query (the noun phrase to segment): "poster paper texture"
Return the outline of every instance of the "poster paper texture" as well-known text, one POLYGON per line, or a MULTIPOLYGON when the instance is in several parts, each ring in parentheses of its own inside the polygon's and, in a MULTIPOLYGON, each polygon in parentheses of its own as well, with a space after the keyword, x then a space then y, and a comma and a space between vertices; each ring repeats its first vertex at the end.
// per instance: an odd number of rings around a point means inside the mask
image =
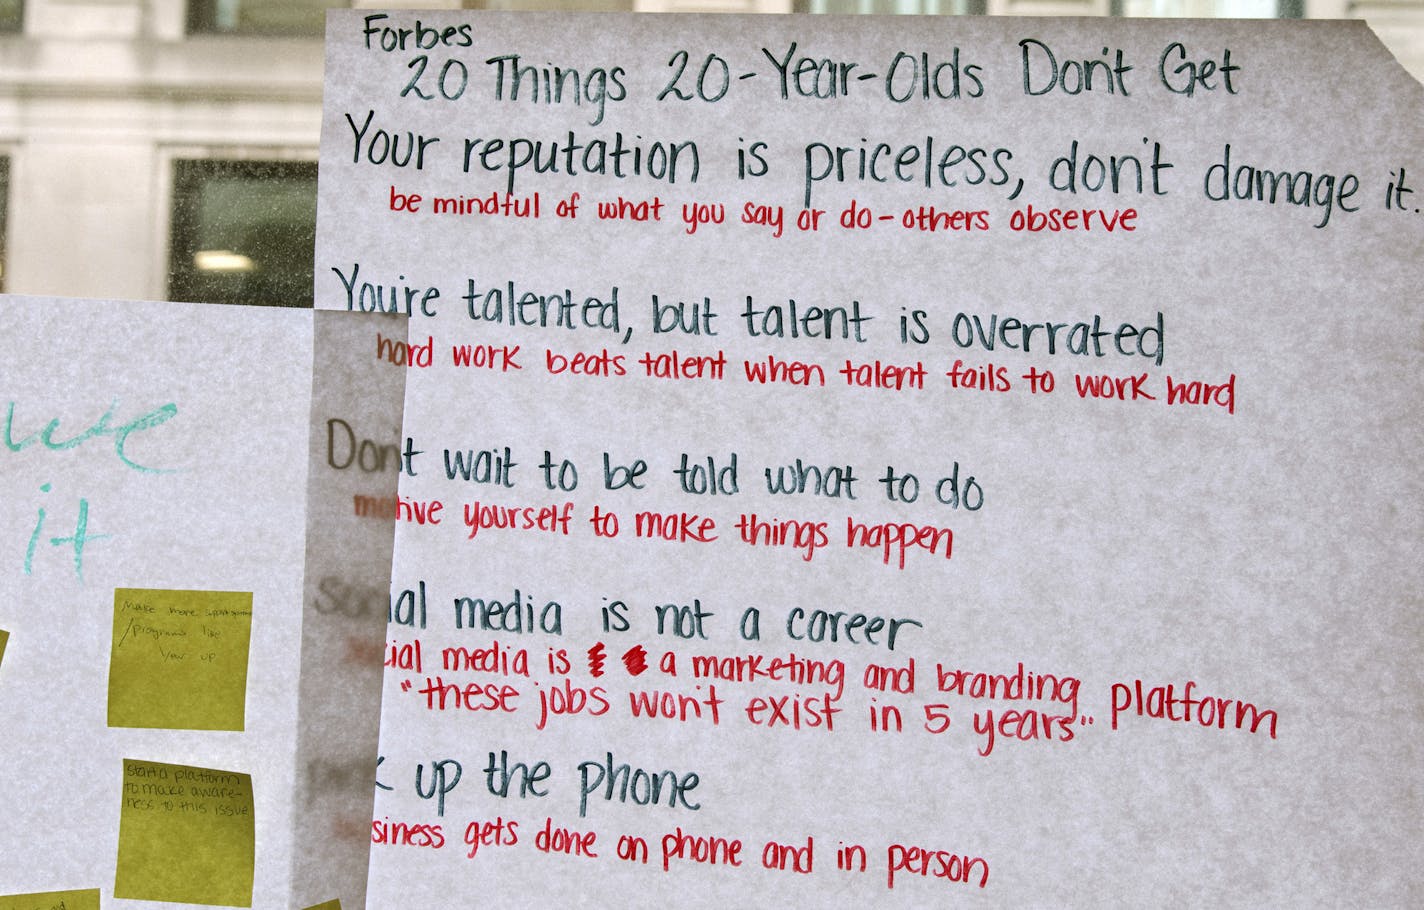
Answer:
MULTIPOLYGON (((6 773, 0 776, 0 894, 43 894, 83 884, 97 886, 105 907, 300 906, 294 893, 308 888, 362 902, 379 706, 379 660, 384 611, 352 609, 328 619, 306 590, 308 516, 328 514, 336 497, 350 507, 350 492, 326 482, 325 439, 312 429, 337 415, 355 425, 399 415, 403 377, 368 377, 338 413, 312 378, 318 361, 343 388, 357 388, 339 366, 364 363, 379 334, 404 337, 403 321, 299 310, 6 296, 14 355, 4 368, 0 408, 0 627, 13 634, 0 669, 0 717, 6 773), (320 854, 322 869, 297 868, 295 857, 320 854), (148 772, 125 777, 126 760, 148 772)), ((314 579, 358 579, 366 590, 389 585, 391 526, 384 525, 385 554, 352 570, 327 545, 314 579)), ((368 522, 363 547, 383 530, 368 522)), ((384 490, 380 479, 363 483, 362 492, 384 490)))
POLYGON ((972 900, 1001 906, 1410 904, 1419 897, 1420 789, 1419 328, 1421 91, 1361 23, 920 18, 568 16, 351 10, 329 17, 316 276, 318 307, 409 315, 409 338, 374 355, 408 371, 405 424, 371 438, 399 451, 400 488, 370 874, 371 906, 443 905, 473 892, 508 906, 924 906, 972 900))

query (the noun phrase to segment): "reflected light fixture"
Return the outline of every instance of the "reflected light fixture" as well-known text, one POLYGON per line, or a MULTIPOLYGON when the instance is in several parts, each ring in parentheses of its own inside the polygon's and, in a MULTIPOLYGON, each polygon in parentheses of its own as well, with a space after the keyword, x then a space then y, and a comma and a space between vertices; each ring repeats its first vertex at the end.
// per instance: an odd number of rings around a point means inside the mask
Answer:
POLYGON ((194 266, 200 271, 225 272, 243 272, 255 270, 255 263, 251 258, 245 255, 228 250, 199 250, 194 255, 194 266))

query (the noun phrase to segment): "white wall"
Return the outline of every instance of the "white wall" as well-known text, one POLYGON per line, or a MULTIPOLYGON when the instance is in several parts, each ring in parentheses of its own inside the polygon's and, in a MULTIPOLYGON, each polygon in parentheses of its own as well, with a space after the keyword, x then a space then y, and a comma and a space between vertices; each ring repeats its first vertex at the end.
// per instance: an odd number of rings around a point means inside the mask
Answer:
POLYGON ((0 36, 0 147, 11 159, 5 286, 11 292, 76 296, 159 298, 165 297, 170 164, 174 157, 316 157, 320 120, 322 59, 320 39, 242 39, 183 36, 183 3, 173 0, 146 3, 133 0, 30 0, 22 36, 0 36))

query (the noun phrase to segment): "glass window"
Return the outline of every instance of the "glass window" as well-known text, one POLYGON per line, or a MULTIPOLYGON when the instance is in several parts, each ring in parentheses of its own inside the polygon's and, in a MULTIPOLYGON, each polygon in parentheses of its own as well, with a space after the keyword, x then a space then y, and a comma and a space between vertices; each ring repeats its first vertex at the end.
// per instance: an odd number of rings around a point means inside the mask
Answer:
POLYGON ((0 32, 17 32, 21 30, 23 18, 23 0, 0 0, 0 32))
POLYGON ((511 11, 552 11, 567 10, 590 11, 630 11, 634 8, 632 0, 579 0, 575 3, 568 0, 462 0, 461 7, 465 9, 477 9, 511 11))
POLYGON ((986 0, 795 0, 794 7, 796 12, 835 14, 934 14, 957 15, 982 14, 986 12, 986 0))
POLYGON ((0 156, 0 292, 5 292, 5 282, 6 246, 7 238, 6 229, 8 222, 9 170, 9 158, 0 156))
POLYGON ((1112 11, 1114 15, 1137 17, 1236 18, 1301 18, 1303 14, 1303 0, 1113 0, 1112 11))
POLYGON ((336 0, 191 0, 188 9, 188 29, 190 33, 319 37, 324 33, 325 9, 335 7, 347 7, 349 3, 336 0))
POLYGON ((318 166, 313 161, 179 160, 174 162, 172 223, 169 272, 169 298, 173 300, 263 305, 312 306, 313 297, 313 270, 318 166))

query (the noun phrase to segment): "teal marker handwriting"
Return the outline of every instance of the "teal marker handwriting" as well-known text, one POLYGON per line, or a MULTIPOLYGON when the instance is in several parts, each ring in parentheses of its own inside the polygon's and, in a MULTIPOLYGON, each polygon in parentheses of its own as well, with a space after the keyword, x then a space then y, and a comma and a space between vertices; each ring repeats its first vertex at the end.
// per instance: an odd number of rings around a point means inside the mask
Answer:
MULTIPOLYGON (((93 534, 88 532, 88 500, 82 497, 79 501, 77 518, 74 533, 69 536, 49 537, 48 542, 51 546, 62 547, 67 544, 73 547, 75 575, 83 583, 83 565, 84 549, 89 542, 112 536, 108 534, 93 534)), ((41 540, 47 514, 44 506, 37 509, 37 521, 29 539, 24 558, 23 569, 25 575, 32 575, 34 558, 37 547, 41 540)), ((49 493, 53 485, 47 482, 40 486, 41 493, 49 493)))
POLYGON ((136 463, 127 456, 125 448, 130 436, 153 429, 176 416, 178 412, 176 404, 170 402, 118 426, 111 423, 118 406, 117 400, 87 429, 66 439, 55 440, 61 422, 60 418, 51 419, 44 427, 19 440, 15 441, 15 422, 16 402, 12 401, 8 403, 3 430, 3 443, 8 452, 17 453, 37 443, 51 451, 60 451, 77 448, 92 439, 112 437, 116 456, 126 466, 142 473, 171 473, 173 469, 156 468, 136 463))

